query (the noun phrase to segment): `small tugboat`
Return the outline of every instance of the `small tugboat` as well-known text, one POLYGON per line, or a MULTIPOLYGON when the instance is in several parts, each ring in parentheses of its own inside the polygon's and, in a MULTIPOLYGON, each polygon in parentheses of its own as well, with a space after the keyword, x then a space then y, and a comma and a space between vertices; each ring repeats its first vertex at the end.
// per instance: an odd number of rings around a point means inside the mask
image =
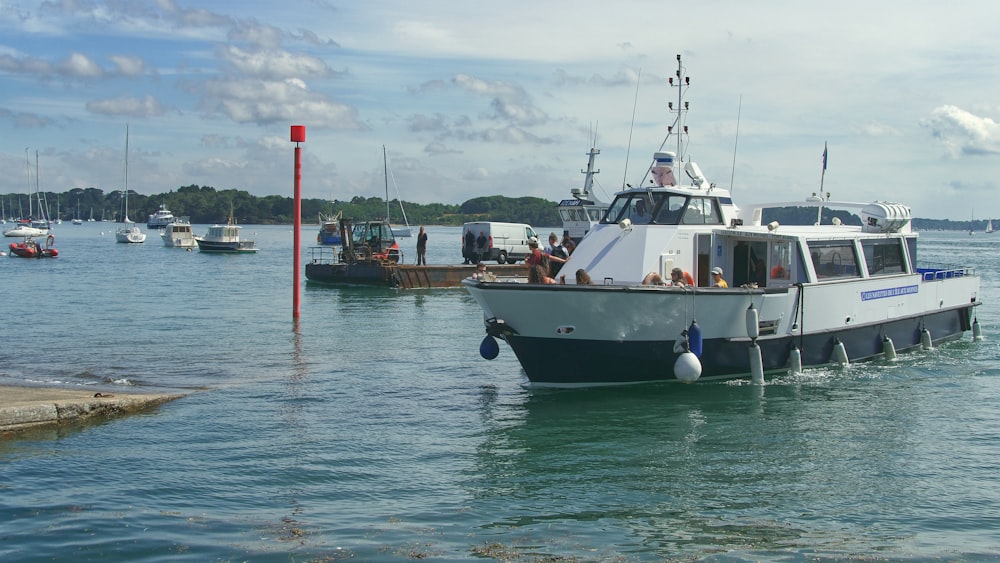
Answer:
POLYGON ((9 244, 10 257, 33 258, 54 258, 58 256, 58 250, 54 248, 54 236, 50 233, 47 238, 44 247, 32 237, 25 237, 23 242, 9 244))
POLYGON ((200 251, 208 253, 254 253, 258 250, 253 240, 241 240, 240 235, 241 226, 238 226, 231 212, 227 225, 214 225, 210 227, 208 233, 202 237, 195 239, 200 251))
MULTIPOLYGON (((682 98, 690 83, 678 54, 678 71, 668 81, 677 92, 675 119, 641 179, 617 193, 604 217, 582 240, 561 270, 569 273, 583 268, 595 284, 541 284, 517 277, 492 281, 465 279, 462 283, 484 311, 486 335, 479 348, 485 359, 497 357, 500 339, 512 349, 532 387, 571 387, 633 384, 647 382, 746 379, 763 384, 765 374, 788 374, 810 366, 839 365, 874 358, 894 359, 897 350, 927 349, 938 343, 960 339, 970 329, 975 341, 982 337, 975 310, 981 303, 980 278, 973 268, 918 263, 918 234, 912 230, 910 207, 894 202, 838 202, 815 195, 800 201, 737 207, 729 190, 710 182, 686 153, 689 129, 685 121, 688 105, 682 98), (676 152, 663 149, 670 140, 676 140, 676 152), (670 279, 673 272, 679 283, 646 281, 670 279)), ((883 186, 890 193, 900 193, 898 186, 883 186)))

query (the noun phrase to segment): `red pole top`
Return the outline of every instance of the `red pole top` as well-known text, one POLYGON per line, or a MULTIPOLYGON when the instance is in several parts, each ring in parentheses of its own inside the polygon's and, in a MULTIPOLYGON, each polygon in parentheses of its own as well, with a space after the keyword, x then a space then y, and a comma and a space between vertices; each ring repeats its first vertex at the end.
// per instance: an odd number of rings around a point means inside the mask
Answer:
POLYGON ((306 127, 303 125, 292 125, 290 138, 291 142, 306 142, 306 127))

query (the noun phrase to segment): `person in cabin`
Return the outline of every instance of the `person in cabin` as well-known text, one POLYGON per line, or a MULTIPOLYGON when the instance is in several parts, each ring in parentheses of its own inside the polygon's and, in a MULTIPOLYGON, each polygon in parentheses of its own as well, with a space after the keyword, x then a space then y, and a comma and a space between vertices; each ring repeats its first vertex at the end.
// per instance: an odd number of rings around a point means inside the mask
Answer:
POLYGON ((648 224, 650 220, 650 215, 647 208, 645 200, 640 197, 635 198, 633 210, 629 217, 632 223, 638 225, 648 224))
POLYGON ((416 246, 417 258, 417 265, 426 265, 426 250, 428 237, 424 227, 421 226, 418 234, 416 246))
POLYGON ((720 288, 729 288, 728 284, 723 278, 723 271, 719 266, 712 268, 711 272, 712 280, 711 287, 720 288))

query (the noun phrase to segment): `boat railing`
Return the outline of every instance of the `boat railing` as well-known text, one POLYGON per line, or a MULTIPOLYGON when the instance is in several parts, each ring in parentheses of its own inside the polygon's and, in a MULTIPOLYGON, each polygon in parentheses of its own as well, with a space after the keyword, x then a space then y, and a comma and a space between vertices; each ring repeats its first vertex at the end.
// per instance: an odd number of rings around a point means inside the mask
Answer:
POLYGON ((309 246, 311 264, 335 264, 340 262, 340 253, 342 249, 340 246, 309 246))
POLYGON ((974 276, 975 272, 973 268, 962 267, 958 268, 917 268, 917 271, 921 276, 924 282, 963 277, 968 276, 974 276))

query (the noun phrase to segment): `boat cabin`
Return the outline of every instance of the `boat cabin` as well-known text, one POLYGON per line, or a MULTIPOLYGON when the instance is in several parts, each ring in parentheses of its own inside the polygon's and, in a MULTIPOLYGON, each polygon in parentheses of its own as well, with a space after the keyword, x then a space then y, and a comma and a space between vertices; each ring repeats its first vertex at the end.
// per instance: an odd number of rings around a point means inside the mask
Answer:
POLYGON ((379 220, 362 222, 354 225, 351 218, 340 218, 341 232, 345 235, 350 232, 350 236, 342 236, 344 247, 340 257, 341 261, 350 263, 369 260, 376 260, 396 262, 400 261, 400 251, 392 229, 388 222, 379 220))

